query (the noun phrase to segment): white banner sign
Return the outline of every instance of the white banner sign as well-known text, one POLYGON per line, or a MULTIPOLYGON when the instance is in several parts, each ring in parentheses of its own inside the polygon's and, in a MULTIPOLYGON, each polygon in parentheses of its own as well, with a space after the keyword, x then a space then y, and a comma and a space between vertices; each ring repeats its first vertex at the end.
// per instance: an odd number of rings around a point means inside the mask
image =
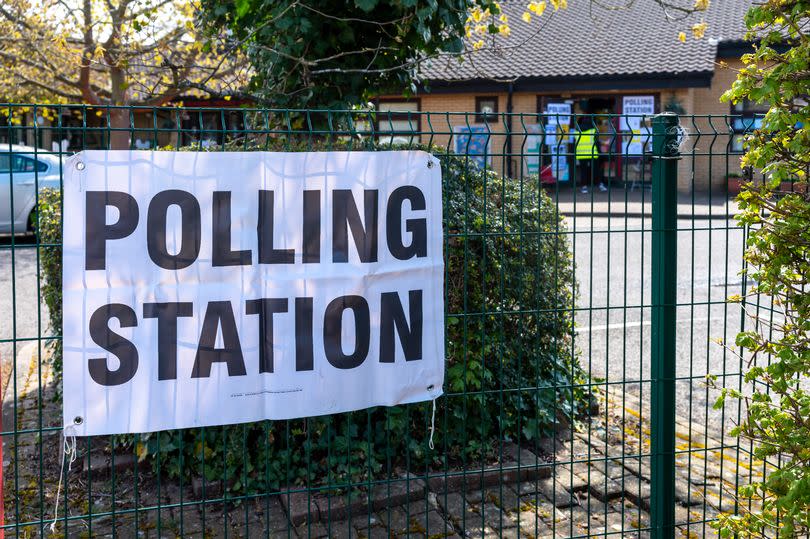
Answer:
POLYGON ((570 125, 571 103, 547 103, 545 112, 548 116, 547 119, 549 124, 570 125))
POLYGON ((622 132, 623 144, 623 153, 628 156, 641 156, 644 151, 644 145, 648 138, 645 134, 649 131, 642 122, 642 116, 646 116, 648 119, 655 114, 655 96, 623 96, 622 111, 623 115, 620 118, 620 131, 622 132))
POLYGON ((440 164, 433 156, 419 151, 321 153, 86 151, 71 158, 64 170, 64 425, 74 427, 77 435, 129 433, 311 416, 434 399, 441 394, 444 375, 442 204, 440 164))
POLYGON ((633 132, 639 130, 641 124, 642 116, 651 116, 655 114, 655 96, 624 96, 622 103, 622 115, 620 118, 620 131, 624 132, 626 131, 633 132))

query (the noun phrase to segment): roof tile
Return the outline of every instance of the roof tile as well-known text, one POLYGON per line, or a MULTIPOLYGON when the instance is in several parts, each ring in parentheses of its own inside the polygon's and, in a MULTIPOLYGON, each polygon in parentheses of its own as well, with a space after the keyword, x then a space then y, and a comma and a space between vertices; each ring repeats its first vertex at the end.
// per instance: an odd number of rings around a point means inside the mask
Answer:
MULTIPOLYGON (((667 13, 655 0, 601 0, 598 4, 590 0, 573 0, 567 9, 554 12, 550 9, 541 17, 526 23, 521 20, 527 0, 507 0, 500 3, 509 18, 512 32, 509 37, 497 36, 494 46, 475 51, 470 46, 460 55, 445 55, 422 66, 420 79, 437 81, 457 81, 471 79, 509 80, 526 77, 530 78, 691 73, 713 71, 719 41, 741 41, 745 32, 744 15, 755 0, 715 0, 707 12, 692 14, 684 18, 676 12, 667 13), (693 39, 689 33, 690 26, 704 19, 709 26, 703 39, 693 39), (677 34, 685 30, 689 36, 685 43, 678 41, 677 34)), ((691 6, 694 0, 681 0, 684 6, 691 6)))

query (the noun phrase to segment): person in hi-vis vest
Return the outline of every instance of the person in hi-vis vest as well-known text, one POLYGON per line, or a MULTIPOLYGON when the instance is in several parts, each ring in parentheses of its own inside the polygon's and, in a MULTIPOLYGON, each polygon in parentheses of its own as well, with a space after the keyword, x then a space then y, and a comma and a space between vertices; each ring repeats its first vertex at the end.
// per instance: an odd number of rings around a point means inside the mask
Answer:
POLYGON ((602 192, 607 190, 600 178, 599 172, 596 167, 599 155, 599 149, 597 141, 597 136, 598 132, 591 117, 584 117, 579 119, 578 124, 579 128, 575 134, 575 156, 576 162, 579 172, 579 182, 582 193, 588 193, 588 185, 594 180, 599 180, 599 187, 602 192))

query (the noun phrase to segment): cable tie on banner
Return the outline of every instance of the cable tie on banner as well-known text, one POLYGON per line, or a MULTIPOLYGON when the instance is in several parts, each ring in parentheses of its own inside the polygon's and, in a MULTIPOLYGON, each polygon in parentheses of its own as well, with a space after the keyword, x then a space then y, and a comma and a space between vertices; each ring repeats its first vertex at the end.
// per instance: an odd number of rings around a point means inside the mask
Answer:
POLYGON ((434 450, 434 445, 433 438, 435 430, 435 426, 436 404, 436 397, 432 401, 432 411, 430 431, 429 444, 429 449, 434 450))
POLYGON ((72 425, 64 428, 62 432, 62 460, 54 508, 54 518, 50 525, 50 532, 55 533, 56 524, 58 520, 58 510, 64 473, 65 462, 67 459, 68 463, 67 475, 69 475, 76 458, 76 437, 74 428, 72 425))

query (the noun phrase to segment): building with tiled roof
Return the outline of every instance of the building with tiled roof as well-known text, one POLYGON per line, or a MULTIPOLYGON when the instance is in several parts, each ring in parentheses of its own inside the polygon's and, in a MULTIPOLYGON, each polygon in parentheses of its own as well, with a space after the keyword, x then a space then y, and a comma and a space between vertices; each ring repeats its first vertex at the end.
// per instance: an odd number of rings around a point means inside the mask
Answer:
POLYGON ((550 7, 543 16, 525 24, 520 17, 526 10, 526 1, 511 1, 502 3, 512 31, 508 37, 498 36, 494 44, 477 51, 469 50, 462 54, 464 61, 459 62, 457 55, 448 55, 423 66, 421 77, 435 88, 471 81, 512 81, 517 90, 547 91, 562 86, 568 90, 573 80, 599 90, 612 82, 645 81, 659 87, 682 86, 686 84, 708 84, 711 80, 719 50, 731 43, 740 43, 745 32, 744 17, 753 0, 716 0, 708 11, 675 18, 677 14, 668 15, 655 0, 613 1, 615 5, 628 5, 621 9, 612 10, 597 7, 611 2, 595 3, 587 1, 571 1, 568 8, 553 12, 550 7), (700 21, 708 23, 704 39, 678 40, 678 34, 700 21))
MULTIPOLYGON (((421 90, 410 99, 386 95, 379 100, 380 111, 401 110, 431 112, 459 111, 470 114, 449 116, 444 130, 450 132, 462 125, 485 125, 491 122, 520 122, 522 126, 490 126, 492 132, 505 131, 518 132, 533 120, 531 115, 555 109, 554 105, 568 107, 573 113, 622 114, 624 105, 634 96, 650 104, 654 113, 667 110, 693 115, 741 113, 752 115, 759 111, 746 103, 734 107, 719 100, 735 78, 741 55, 752 50, 745 40, 744 16, 755 0, 714 0, 707 12, 686 14, 676 9, 664 10, 656 0, 634 0, 570 1, 567 8, 554 12, 550 5, 543 16, 526 23, 521 20, 528 0, 506 1, 501 4, 508 18, 511 34, 507 37, 499 36, 480 50, 474 50, 469 41, 462 54, 442 56, 424 63, 420 70, 421 90), (708 24, 703 39, 694 39, 691 26, 701 22, 708 24), (487 116, 487 112, 522 113, 512 118, 487 116), (683 43, 678 37, 682 31, 688 37, 683 43)), ((503 155, 520 154, 517 137, 493 138, 492 145, 503 155)), ((494 158, 493 165, 510 175, 517 175, 523 166, 518 158, 494 158)), ((708 188, 711 179, 699 170, 694 183, 700 188, 708 188)), ((621 159, 606 173, 622 177, 621 159)), ((450 136, 432 138, 434 142, 450 142, 450 136)), ((732 151, 740 151, 738 136, 732 145, 732 151)), ((684 7, 691 7, 695 0, 681 0, 684 7)), ((617 118, 616 125, 605 127, 609 131, 619 129, 617 118)))

